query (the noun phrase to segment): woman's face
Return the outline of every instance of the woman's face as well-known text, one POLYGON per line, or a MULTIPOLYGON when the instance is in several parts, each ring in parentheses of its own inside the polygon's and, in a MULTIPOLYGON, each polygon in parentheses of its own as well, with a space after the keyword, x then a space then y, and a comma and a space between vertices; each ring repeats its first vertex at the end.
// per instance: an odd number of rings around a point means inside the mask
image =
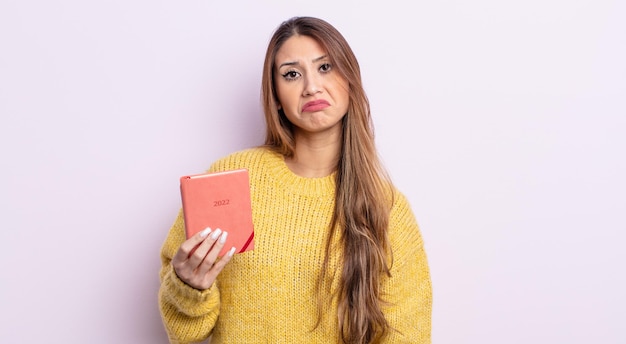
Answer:
POLYGON ((296 130, 308 133, 318 133, 333 130, 340 130, 341 120, 347 112, 349 103, 348 82, 334 69, 327 52, 323 50, 316 40, 308 36, 294 35, 285 41, 276 54, 274 77, 279 106, 284 112, 289 121, 293 124, 296 130))

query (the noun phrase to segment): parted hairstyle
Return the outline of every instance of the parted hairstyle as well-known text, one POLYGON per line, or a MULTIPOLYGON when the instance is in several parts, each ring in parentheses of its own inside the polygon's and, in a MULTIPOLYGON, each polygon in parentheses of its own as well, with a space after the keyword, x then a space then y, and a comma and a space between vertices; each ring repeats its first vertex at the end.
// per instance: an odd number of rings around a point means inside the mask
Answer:
POLYGON ((293 157, 295 146, 293 126, 279 108, 274 79, 276 69, 275 56, 285 41, 295 35, 307 36, 316 40, 327 53, 333 69, 349 82, 349 104, 347 113, 342 120, 342 144, 336 172, 335 206, 326 243, 326 254, 316 288, 318 299, 318 318, 316 327, 320 324, 323 304, 328 295, 337 295, 338 307, 338 324, 343 342, 349 344, 375 343, 392 330, 382 311, 384 301, 381 296, 380 283, 384 275, 390 276, 392 256, 387 233, 390 209, 393 201, 391 182, 380 162, 374 143, 374 133, 369 103, 362 84, 359 64, 352 50, 345 39, 332 25, 321 19, 309 17, 294 17, 282 23, 275 31, 269 43, 264 62, 261 93, 267 127, 265 145, 287 157, 293 157), (332 238, 336 231, 340 232, 342 254, 340 283, 337 290, 331 291, 328 281, 335 273, 329 271, 332 238))

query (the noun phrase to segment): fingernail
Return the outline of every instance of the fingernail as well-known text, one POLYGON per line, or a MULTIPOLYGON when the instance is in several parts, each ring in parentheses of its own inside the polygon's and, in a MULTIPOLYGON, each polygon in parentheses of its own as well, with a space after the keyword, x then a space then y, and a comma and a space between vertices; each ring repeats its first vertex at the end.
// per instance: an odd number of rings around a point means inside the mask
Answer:
POLYGON ((220 238, 220 243, 223 244, 225 243, 228 235, 228 232, 223 232, 223 233, 220 238))
POLYGON ((215 230, 211 236, 211 239, 215 239, 214 240, 218 238, 222 232, 219 228, 215 230))
POLYGON ((208 227, 202 231, 200 235, 200 237, 204 238, 205 237, 210 233, 211 233, 211 229, 212 228, 208 227))
POLYGON ((227 253, 228 256, 231 257, 234 255, 236 248, 234 247, 232 247, 227 253))

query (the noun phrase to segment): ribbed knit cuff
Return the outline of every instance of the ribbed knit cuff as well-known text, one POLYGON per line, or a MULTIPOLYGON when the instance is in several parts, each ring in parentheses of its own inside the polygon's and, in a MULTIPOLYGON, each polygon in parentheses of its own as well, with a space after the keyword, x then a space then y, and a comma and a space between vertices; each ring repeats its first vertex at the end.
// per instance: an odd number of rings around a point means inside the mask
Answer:
POLYGON ((182 281, 176 274, 171 266, 170 267, 163 279, 162 288, 162 296, 171 304, 184 314, 194 317, 208 314, 212 311, 219 307, 220 300, 219 291, 215 282, 209 289, 203 290, 198 290, 193 288, 182 281))

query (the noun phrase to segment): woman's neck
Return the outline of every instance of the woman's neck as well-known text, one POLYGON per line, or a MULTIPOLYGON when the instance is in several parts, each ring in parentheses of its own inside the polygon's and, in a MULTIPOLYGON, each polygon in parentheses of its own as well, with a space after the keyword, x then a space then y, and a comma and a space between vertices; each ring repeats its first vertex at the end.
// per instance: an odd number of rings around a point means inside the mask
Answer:
POLYGON ((328 176, 336 170, 338 162, 341 146, 340 134, 318 135, 309 135, 300 133, 296 133, 295 138, 295 151, 293 157, 285 159, 285 161, 290 170, 301 177, 315 178, 328 176))

